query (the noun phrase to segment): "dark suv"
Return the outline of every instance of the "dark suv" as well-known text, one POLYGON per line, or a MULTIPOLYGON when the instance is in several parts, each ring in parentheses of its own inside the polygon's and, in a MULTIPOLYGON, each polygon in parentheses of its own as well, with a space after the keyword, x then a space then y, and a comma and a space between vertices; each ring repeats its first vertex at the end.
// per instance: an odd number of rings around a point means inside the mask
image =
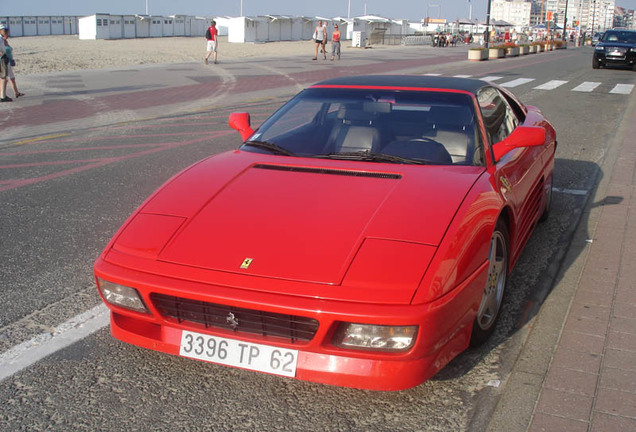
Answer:
POLYGON ((614 65, 630 67, 636 71, 636 31, 622 30, 608 30, 603 35, 598 44, 595 46, 592 63, 593 68, 597 69, 602 66, 614 65))

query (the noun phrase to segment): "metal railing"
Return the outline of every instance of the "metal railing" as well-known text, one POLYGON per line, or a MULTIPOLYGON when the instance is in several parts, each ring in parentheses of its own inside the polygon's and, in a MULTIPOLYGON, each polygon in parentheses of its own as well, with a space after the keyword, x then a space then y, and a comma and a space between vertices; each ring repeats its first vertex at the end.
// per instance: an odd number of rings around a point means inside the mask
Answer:
POLYGON ((426 35, 422 36, 401 36, 401 44, 404 45, 431 45, 432 43, 432 39, 430 35, 426 35))

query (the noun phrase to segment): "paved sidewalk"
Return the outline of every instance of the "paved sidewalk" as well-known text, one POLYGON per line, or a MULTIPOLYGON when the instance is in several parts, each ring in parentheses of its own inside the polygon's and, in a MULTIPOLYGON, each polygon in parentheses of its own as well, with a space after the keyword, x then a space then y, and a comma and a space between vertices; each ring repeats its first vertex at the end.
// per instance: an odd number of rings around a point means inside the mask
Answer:
POLYGON ((588 431, 636 431, 636 101, 632 101, 627 111, 631 117, 625 119, 617 134, 619 138, 606 157, 601 170, 602 177, 596 195, 588 206, 571 246, 576 252, 567 257, 559 281, 542 306, 539 314, 527 328, 527 339, 500 396, 498 405, 491 418, 488 431, 565 431, 569 432, 588 431))
POLYGON ((605 197, 598 197, 602 202, 597 224, 590 239, 589 251, 577 289, 572 302, 538 400, 529 431, 636 431, 636 158, 636 118, 632 118, 612 171, 605 197))

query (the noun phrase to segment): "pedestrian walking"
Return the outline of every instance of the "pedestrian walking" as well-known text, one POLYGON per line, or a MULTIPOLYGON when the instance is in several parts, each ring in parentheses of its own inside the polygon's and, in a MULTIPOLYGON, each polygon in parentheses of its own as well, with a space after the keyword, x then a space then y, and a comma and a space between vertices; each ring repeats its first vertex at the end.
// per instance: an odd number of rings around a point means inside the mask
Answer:
POLYGON ((16 64, 16 63, 13 57, 13 52, 8 40, 10 35, 9 28, 5 28, 5 30, 2 34, 2 43, 5 49, 5 56, 8 60, 8 64, 6 64, 7 72, 6 74, 8 78, 14 93, 16 99, 26 95, 23 93, 19 92, 13 70, 13 68, 16 64))
POLYGON ((323 55, 323 59, 326 60, 326 53, 324 50, 324 46, 327 37, 327 33, 326 29, 323 25, 322 20, 319 20, 314 32, 315 48, 315 54, 312 60, 317 60, 318 51, 321 47, 323 55))
POLYGON ((216 22, 212 19, 211 26, 206 30, 207 48, 207 52, 204 61, 206 65, 209 63, 209 57, 213 52, 213 58, 214 64, 218 64, 217 58, 218 40, 217 35, 218 37, 218 31, 216 27, 216 22))
POLYGON ((335 56, 337 55, 337 59, 340 60, 341 52, 341 46, 340 39, 341 35, 337 24, 334 24, 334 30, 332 33, 332 48, 331 61, 333 61, 335 56))
POLYGON ((6 55, 6 48, 4 42, 4 37, 7 32, 7 28, 4 24, 0 24, 0 36, 2 37, 2 41, 0 41, 0 102, 12 102, 12 99, 6 95, 7 82, 9 61, 6 55))
POLYGON ((326 60, 326 45, 329 38, 328 29, 328 25, 327 21, 323 21, 324 35, 325 35, 321 49, 321 51, 324 55, 323 54, 323 59, 326 60))

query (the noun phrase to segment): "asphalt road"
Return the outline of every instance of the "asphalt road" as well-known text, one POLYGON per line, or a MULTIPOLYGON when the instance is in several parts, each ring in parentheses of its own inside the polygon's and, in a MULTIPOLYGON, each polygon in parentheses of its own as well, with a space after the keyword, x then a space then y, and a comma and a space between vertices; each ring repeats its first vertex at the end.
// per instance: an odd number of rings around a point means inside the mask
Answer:
MULTIPOLYGON (((174 357, 121 343, 112 338, 105 327, 0 381, 0 430, 194 430, 413 431, 484 430, 523 341, 524 330, 549 296, 569 247, 576 224, 585 221, 584 207, 596 184, 605 174, 600 167, 613 144, 632 95, 610 93, 618 84, 635 85, 636 75, 630 70, 592 70, 591 48, 587 47, 476 64, 459 59, 458 50, 439 53, 428 47, 416 51, 382 51, 360 63, 360 70, 386 72, 387 63, 403 61, 403 69, 414 73, 490 77, 498 83, 521 83, 509 89, 525 103, 539 107, 556 127, 558 140, 554 199, 551 217, 537 228, 512 275, 503 315, 494 338, 482 348, 464 352, 434 378, 414 389, 390 393, 359 391, 296 381, 174 357), (600 83, 592 92, 574 91, 585 82, 600 83), (428 62, 414 62, 423 51, 428 62)), ((261 122, 304 82, 322 78, 323 72, 295 78, 284 86, 261 87, 240 97, 222 90, 206 103, 181 105, 179 114, 166 107, 144 107, 148 119, 118 123, 120 116, 87 118, 84 127, 59 121, 47 131, 60 136, 37 139, 31 136, 46 130, 46 123, 31 125, 31 130, 12 128, 13 140, 0 141, 0 346, 0 354, 36 336, 52 332, 57 325, 99 304, 91 273, 92 262, 122 222, 155 189, 181 169, 210 154, 237 148, 240 136, 225 125, 229 112, 249 110, 255 125, 261 122)), ((247 63, 229 66, 214 78, 239 90, 243 79, 251 79, 255 71, 247 63)), ((289 59, 301 72, 307 59, 289 59)), ((122 98, 131 90, 122 88, 112 93, 122 98)), ((260 71, 282 64, 273 62, 260 71)), ((276 74, 289 76, 289 70, 276 74)))

